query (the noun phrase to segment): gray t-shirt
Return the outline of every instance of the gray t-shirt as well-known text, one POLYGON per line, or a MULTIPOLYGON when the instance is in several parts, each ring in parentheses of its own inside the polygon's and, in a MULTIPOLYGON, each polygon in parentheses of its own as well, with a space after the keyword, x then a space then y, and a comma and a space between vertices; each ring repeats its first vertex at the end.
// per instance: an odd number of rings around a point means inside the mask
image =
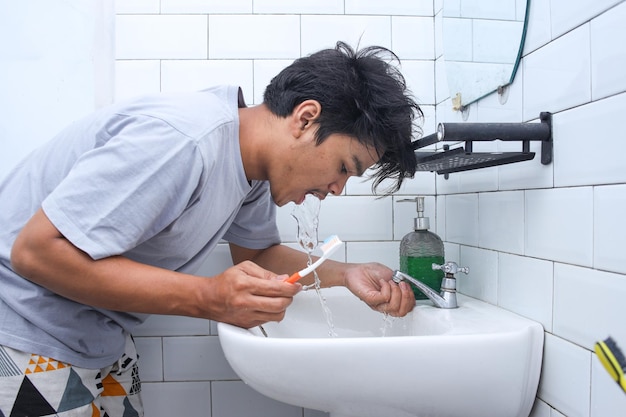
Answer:
POLYGON ((10 251, 15 238, 28 219, 41 206, 49 219, 69 241, 96 260, 114 255, 123 255, 138 262, 192 274, 221 239, 252 249, 261 249, 280 242, 275 220, 275 206, 269 193, 269 183, 262 181, 247 182, 240 154, 238 109, 239 89, 228 85, 193 93, 158 94, 110 106, 74 123, 19 164, 0 185, 0 343, 17 349, 47 356, 82 367, 98 368, 110 365, 123 351, 125 335, 145 319, 146 315, 111 311, 82 305, 55 294, 15 274, 10 267, 10 251))

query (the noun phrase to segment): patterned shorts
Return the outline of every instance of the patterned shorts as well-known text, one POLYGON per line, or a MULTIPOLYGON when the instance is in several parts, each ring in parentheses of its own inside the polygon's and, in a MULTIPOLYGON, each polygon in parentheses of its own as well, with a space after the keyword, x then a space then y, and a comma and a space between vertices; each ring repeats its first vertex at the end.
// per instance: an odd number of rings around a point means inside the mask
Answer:
POLYGON ((138 374, 137 356, 133 340, 128 336, 125 352, 119 360, 111 366, 100 369, 91 369, 81 368, 49 358, 19 351, 0 345, 0 417, 31 417, 46 416, 69 417, 143 417, 143 409, 140 395, 141 385, 138 374))

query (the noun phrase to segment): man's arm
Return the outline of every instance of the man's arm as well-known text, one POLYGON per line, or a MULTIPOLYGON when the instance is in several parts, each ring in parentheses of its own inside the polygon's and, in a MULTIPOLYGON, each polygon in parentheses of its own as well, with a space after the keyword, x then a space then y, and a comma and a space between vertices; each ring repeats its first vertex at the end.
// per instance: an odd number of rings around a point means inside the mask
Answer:
POLYGON ((112 310, 132 312, 180 315, 199 317, 232 323, 244 327, 252 327, 265 322, 280 320, 300 286, 293 286, 275 278, 275 274, 250 262, 239 264, 212 278, 206 278, 172 271, 139 263, 122 256, 116 256, 95 260, 76 247, 61 234, 40 209, 28 222, 17 237, 12 249, 11 260, 13 269, 23 277, 65 297, 84 304, 112 310))

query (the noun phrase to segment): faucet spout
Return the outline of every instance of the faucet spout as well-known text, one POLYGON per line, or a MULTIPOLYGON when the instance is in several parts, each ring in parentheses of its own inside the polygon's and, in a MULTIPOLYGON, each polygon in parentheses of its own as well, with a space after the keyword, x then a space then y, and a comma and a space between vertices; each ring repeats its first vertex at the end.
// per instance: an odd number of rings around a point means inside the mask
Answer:
POLYGON ((443 265, 432 264, 433 269, 440 269, 445 272, 445 276, 442 281, 440 294, 427 285, 405 273, 398 270, 394 271, 392 278, 394 282, 398 283, 404 280, 408 281, 415 286, 431 300, 436 307, 446 309, 458 308, 456 293, 456 279, 453 275, 458 272, 469 273, 469 267, 460 268, 455 262, 448 262, 443 265))
POLYGON ((425 284, 400 271, 395 270, 392 279, 397 283, 404 280, 409 281, 430 299, 436 307, 446 309, 458 307, 456 300, 456 292, 444 291, 440 294, 425 284))

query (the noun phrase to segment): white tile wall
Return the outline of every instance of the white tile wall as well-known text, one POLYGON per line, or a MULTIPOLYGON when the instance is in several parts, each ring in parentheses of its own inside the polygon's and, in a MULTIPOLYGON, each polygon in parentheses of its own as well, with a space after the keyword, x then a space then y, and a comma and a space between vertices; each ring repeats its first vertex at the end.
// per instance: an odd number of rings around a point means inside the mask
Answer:
POLYGON ((490 249, 498 249, 504 252, 508 252, 516 254, 523 254, 524 248, 524 193, 521 191, 507 191, 509 192, 487 193, 481 193, 479 196, 479 205, 478 209, 479 215, 479 246, 490 249), (510 219, 518 219, 517 222, 512 223, 510 219))
POLYGON ((590 372, 592 355, 590 351, 565 341, 548 333, 544 343, 544 357, 539 392, 540 398, 569 417, 590 417, 590 372))
POLYGON ((525 254, 529 256, 566 262, 584 266, 591 266, 593 254, 593 191, 591 187, 577 187, 575 188, 559 188, 540 190, 526 190, 526 197, 525 254))
POLYGON ((594 100, 626 90, 626 78, 619 69, 626 67, 626 48, 614 48, 616 44, 626 44, 626 28, 623 24, 626 19, 626 4, 621 3, 608 13, 603 14, 592 20, 590 30, 592 54, 591 58, 592 90, 592 96, 594 100))
POLYGON ((594 188, 594 257, 593 266, 598 269, 618 272, 624 274, 626 273, 626 266, 624 260, 624 249, 626 246, 626 234, 615 232, 626 230, 626 219, 622 208, 626 206, 626 185, 619 185, 599 186, 594 188))
POLYGON ((622 135, 618 133, 621 123, 622 111, 626 105, 626 93, 613 96, 565 111, 554 116, 554 134, 556 138, 567 138, 554 141, 555 151, 558 156, 554 162, 554 186, 587 185, 626 182, 626 170, 624 166, 622 155, 626 150, 626 144, 622 135), (594 141, 594 146, 589 146, 590 141, 594 141))
POLYGON ((623 324, 623 316, 617 315, 615 306, 623 306, 626 299, 626 280, 622 275, 569 265, 556 263, 554 273, 554 310, 553 314, 554 322, 553 333, 582 347, 592 350, 596 341, 603 340, 610 334, 616 341, 626 340, 626 328, 623 324))
POLYGON ((589 25, 586 24, 574 30, 566 36, 561 37, 525 57, 522 63, 524 70, 524 120, 534 119, 543 111, 555 112, 575 106, 582 102, 590 102, 591 94, 590 71, 590 53, 589 25), (550 94, 544 93, 550 90, 550 94))
POLYGON ((198 15, 118 15, 116 22, 116 54, 118 59, 207 59, 207 30, 208 20, 206 16, 198 15))
MULTIPOLYGON (((477 266, 479 272, 497 267, 497 284, 481 276, 459 277, 460 290, 540 322, 546 331, 542 377, 532 417, 579 417, 622 416, 626 407, 626 398, 600 364, 593 352, 594 343, 611 335, 623 349, 626 343, 622 319, 626 313, 624 251, 626 228, 623 212, 626 180, 626 166, 622 161, 625 140, 621 126, 626 103, 626 79, 623 74, 624 48, 617 46, 624 37, 623 21, 626 3, 619 1, 597 1, 533 0, 522 65, 506 100, 495 94, 470 107, 468 121, 536 121, 540 111, 554 112, 554 163, 544 167, 537 160, 498 167, 496 185, 488 185, 487 174, 451 174, 449 181, 437 176, 438 215, 445 218, 446 251, 451 254, 458 245, 461 263, 477 266), (495 298, 489 289, 489 284, 497 288, 495 298), (474 212, 474 199, 479 202, 474 212)), ((463 117, 445 108, 448 103, 438 101, 437 121, 459 121, 463 117)), ((515 150, 514 144, 499 144, 500 150, 515 150)), ((437 99, 446 94, 437 88, 437 99)), ((537 143, 531 148, 538 153, 537 143)))
POLYGON ((554 274, 553 262, 527 257, 504 253, 500 253, 498 259, 498 304, 502 307, 541 323, 546 331, 552 331, 553 325, 552 311, 553 313, 554 274))
POLYGON ((0 2, 0 36, 3 40, 0 49, 0 107, 3 111, 0 126, 2 149, 0 153, 0 180, 20 160, 74 120, 113 100, 113 25, 115 13, 113 0, 69 0, 64 2, 0 2))
MULTIPOLYGON (((504 95, 493 94, 474 104, 465 113, 453 112, 442 58, 441 0, 402 1, 325 0, 312 3, 271 0, 204 1, 196 0, 134 0, 117 3, 117 32, 116 95, 118 99, 146 92, 200 88, 216 81, 242 84, 248 104, 260 104, 264 87, 272 76, 294 59, 342 40, 354 44, 390 46, 400 57, 407 82, 425 111, 424 135, 434 132, 437 121, 536 122, 540 111, 554 112, 554 162, 546 166, 540 165, 538 143, 530 146, 538 154, 533 161, 451 175, 449 179, 425 171, 406 183, 396 197, 378 199, 370 194, 370 182, 350 180, 343 195, 322 202, 319 238, 335 233, 348 243, 334 258, 357 262, 376 261, 397 267, 399 239, 411 229, 414 208, 396 202, 402 198, 425 194, 432 228, 445 240, 446 258, 471 267, 471 274, 459 277, 459 290, 540 322, 546 331, 542 379, 532 417, 622 417, 626 398, 604 371, 591 349, 594 342, 610 334, 626 349, 626 337, 621 320, 626 314, 625 262, 626 221, 621 209, 626 201, 625 139, 621 122, 626 105, 625 44, 626 2, 611 0, 533 0, 523 59, 515 80, 504 95)), ((181 414, 218 417, 270 415, 319 417, 327 414, 271 401, 236 379, 219 349, 214 322, 167 316, 149 319, 137 332, 137 344, 141 354, 147 415, 158 417, 181 414)), ((220 245, 200 272, 208 277, 231 265, 227 245, 220 245)), ((286 242, 294 247, 296 225, 287 206, 279 210, 279 227, 286 242)), ((480 143, 479 150, 517 150, 518 143, 480 143)), ((494 0, 492 11, 505 3, 494 0)))

